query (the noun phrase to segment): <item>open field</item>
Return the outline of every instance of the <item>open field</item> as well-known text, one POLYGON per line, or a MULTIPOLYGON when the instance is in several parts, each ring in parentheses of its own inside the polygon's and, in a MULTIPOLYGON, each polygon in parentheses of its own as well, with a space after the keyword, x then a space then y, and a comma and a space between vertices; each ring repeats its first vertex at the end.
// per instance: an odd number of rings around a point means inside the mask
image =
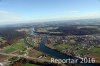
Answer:
POLYGON ((10 56, 1 55, 0 53, 0 62, 4 62, 3 61, 8 59, 9 57, 10 56))
POLYGON ((27 63, 23 66, 38 66, 40 65, 32 64, 27 63))
POLYGON ((25 45, 23 41, 24 40, 20 40, 20 41, 13 44, 9 46, 5 47, 4 52, 7 53, 11 53, 18 50, 21 51, 23 51, 25 49, 25 45))

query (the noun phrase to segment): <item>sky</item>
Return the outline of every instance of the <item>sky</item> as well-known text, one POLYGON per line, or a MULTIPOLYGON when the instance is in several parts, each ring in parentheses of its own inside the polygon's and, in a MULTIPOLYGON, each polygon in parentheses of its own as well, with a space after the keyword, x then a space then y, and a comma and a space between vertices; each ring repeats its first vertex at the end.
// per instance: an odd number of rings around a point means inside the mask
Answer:
POLYGON ((25 23, 32 22, 38 22, 58 20, 67 20, 80 19, 95 18, 100 18, 100 0, 0 0, 0 25, 7 24, 25 23))

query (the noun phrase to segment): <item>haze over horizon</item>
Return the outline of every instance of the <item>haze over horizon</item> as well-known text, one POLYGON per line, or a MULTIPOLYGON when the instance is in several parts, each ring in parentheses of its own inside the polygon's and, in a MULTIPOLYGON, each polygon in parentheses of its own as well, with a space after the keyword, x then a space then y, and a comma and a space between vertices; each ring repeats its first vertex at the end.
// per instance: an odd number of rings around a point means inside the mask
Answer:
POLYGON ((81 19, 100 18, 100 0, 0 0, 0 25, 9 24, 23 23, 32 22, 36 22, 40 21, 39 22, 55 20, 66 20, 81 19))

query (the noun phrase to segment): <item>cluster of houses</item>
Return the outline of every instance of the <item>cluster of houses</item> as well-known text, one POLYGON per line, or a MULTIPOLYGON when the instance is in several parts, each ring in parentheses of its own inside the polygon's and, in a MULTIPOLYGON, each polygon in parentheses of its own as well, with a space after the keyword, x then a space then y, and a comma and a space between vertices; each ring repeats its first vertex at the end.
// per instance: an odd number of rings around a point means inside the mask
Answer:
POLYGON ((73 43, 74 44, 75 42, 75 46, 77 44, 78 45, 83 44, 81 45, 85 45, 85 46, 98 44, 100 41, 98 40, 100 39, 95 36, 91 35, 82 35, 80 36, 74 35, 70 36, 48 36, 48 45, 50 43, 51 44, 60 43, 58 44, 69 43, 73 43))
MULTIPOLYGON (((48 34, 47 39, 47 44, 49 44, 53 46, 53 45, 57 45, 58 43, 58 45, 65 44, 67 45, 68 44, 72 47, 68 48, 67 48, 61 51, 60 52, 71 55, 77 56, 81 55, 77 53, 76 50, 89 50, 96 46, 97 45, 99 45, 100 43, 100 36, 92 35, 77 35, 63 36, 49 36, 48 34)), ((32 38, 28 40, 30 41, 28 42, 34 42, 31 44, 34 44, 34 46, 38 47, 38 46, 41 41, 41 37, 42 39, 43 35, 34 35, 30 37, 32 38)), ((82 56, 86 54, 81 54, 82 56)))
MULTIPOLYGON (((62 51, 61 52, 71 55, 77 56, 81 55, 79 54, 74 50, 89 50, 96 46, 97 45, 99 45, 100 43, 100 36, 98 39, 97 36, 93 35, 79 35, 81 36, 77 35, 73 35, 71 36, 48 36, 48 40, 47 44, 51 44, 54 45, 61 44, 59 45, 63 44, 67 44, 65 45, 69 44, 71 47, 72 48, 68 48, 62 51)), ((85 52, 81 54, 83 56, 85 52)))

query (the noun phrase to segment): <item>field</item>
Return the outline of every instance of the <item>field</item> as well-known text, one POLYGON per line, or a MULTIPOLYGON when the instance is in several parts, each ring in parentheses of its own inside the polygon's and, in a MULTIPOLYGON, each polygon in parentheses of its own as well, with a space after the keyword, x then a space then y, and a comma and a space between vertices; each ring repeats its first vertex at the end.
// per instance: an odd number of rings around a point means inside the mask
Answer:
POLYGON ((54 46, 54 48, 58 50, 59 51, 61 51, 69 48, 71 47, 67 44, 63 44, 59 45, 60 44, 54 46))
POLYGON ((9 46, 5 47, 4 52, 9 53, 11 53, 18 50, 21 51, 23 51, 25 49, 25 45, 23 41, 24 40, 21 40, 9 46))
POLYGON ((3 55, 0 54, 0 62, 2 62, 8 58, 10 57, 3 55))
POLYGON ((23 66, 38 66, 40 65, 30 64, 28 63, 23 66))

